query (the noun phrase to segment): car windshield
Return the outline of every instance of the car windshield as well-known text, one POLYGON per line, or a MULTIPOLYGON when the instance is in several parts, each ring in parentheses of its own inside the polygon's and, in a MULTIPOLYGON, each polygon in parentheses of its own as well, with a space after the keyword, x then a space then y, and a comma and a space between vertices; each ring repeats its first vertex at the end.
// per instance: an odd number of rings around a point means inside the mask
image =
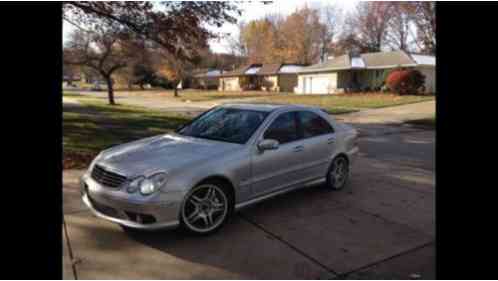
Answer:
POLYGON ((179 129, 177 133, 181 135, 214 140, 243 144, 250 138, 269 113, 263 111, 249 110, 230 108, 222 108, 216 108, 203 114, 185 126, 179 129))

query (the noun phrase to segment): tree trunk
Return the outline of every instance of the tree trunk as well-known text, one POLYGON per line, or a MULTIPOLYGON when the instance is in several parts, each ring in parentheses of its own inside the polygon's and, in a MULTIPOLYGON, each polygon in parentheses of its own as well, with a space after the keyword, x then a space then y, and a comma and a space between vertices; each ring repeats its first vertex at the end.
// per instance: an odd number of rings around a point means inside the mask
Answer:
POLYGON ((180 82, 176 83, 176 85, 174 87, 174 97, 179 97, 178 91, 178 87, 181 82, 181 79, 180 82))
POLYGON ((114 97, 113 86, 112 80, 110 76, 109 76, 105 78, 105 79, 107 83, 108 96, 109 104, 111 105, 115 105, 114 97))

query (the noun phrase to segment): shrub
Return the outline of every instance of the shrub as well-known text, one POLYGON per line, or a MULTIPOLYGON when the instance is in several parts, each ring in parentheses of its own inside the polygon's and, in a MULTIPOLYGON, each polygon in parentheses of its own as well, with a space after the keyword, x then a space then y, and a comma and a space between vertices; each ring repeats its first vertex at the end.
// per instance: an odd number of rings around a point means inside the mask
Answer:
POLYGON ((417 94, 423 88, 425 81, 425 77, 420 71, 413 69, 397 69, 399 70, 394 70, 387 76, 386 80, 386 84, 388 88, 392 91, 401 95, 413 94, 417 94))

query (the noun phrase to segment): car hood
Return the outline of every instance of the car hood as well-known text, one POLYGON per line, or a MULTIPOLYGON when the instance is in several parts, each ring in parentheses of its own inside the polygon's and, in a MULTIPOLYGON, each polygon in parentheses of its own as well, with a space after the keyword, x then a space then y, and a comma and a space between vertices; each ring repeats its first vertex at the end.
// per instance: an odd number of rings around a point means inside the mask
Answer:
POLYGON ((148 175, 158 171, 170 171, 176 168, 183 167, 194 162, 200 162, 215 156, 223 155, 232 150, 240 148, 239 144, 208 140, 189 137, 174 134, 167 134, 144 139, 121 145, 105 150, 96 162, 96 164, 130 177, 141 175, 148 175))

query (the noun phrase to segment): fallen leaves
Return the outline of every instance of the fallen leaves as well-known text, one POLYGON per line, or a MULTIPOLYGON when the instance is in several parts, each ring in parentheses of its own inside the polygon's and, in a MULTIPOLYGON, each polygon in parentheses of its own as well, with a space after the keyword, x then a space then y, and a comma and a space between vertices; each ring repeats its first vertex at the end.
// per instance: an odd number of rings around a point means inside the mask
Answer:
POLYGON ((80 169, 87 168, 90 164, 92 160, 96 157, 98 153, 84 152, 72 152, 74 151, 67 152, 67 151, 63 153, 63 169, 80 169))

